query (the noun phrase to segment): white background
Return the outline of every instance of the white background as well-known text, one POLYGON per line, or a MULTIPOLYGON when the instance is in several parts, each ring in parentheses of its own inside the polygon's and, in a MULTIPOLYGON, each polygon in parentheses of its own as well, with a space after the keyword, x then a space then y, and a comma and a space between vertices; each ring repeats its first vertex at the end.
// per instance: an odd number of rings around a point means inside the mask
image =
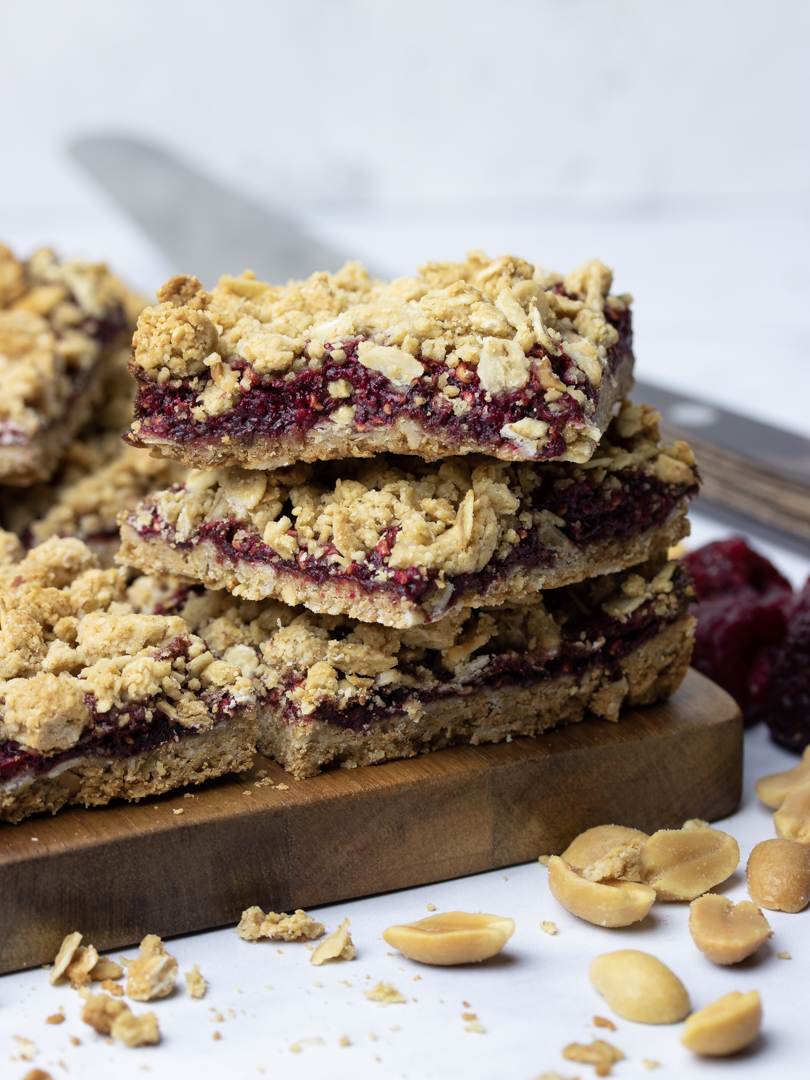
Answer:
MULTIPOLYGON (((515 252, 563 272, 594 253, 616 268, 616 288, 635 294, 639 374, 810 434, 807 283, 809 279, 808 5, 796 2, 584 0, 507 2, 212 3, 48 2, 0 7, 0 236, 23 254, 39 243, 107 260, 149 294, 172 267, 96 190, 65 153, 70 138, 106 131, 152 138, 260 201, 290 207, 307 229, 393 273, 408 272, 427 258, 458 257, 471 247, 515 252)), ((691 944, 682 905, 659 906, 638 929, 610 932, 587 926, 562 912, 546 892, 545 871, 536 864, 321 910, 329 930, 348 914, 359 952, 357 962, 315 970, 303 945, 247 946, 228 929, 172 942, 183 972, 197 961, 211 984, 208 998, 193 1002, 181 992, 155 1006, 165 1038, 160 1049, 133 1051, 109 1046, 79 1022, 76 994, 50 988, 42 971, 0 977, 0 1076, 15 1080, 36 1065, 58 1076, 251 1077, 404 1077, 532 1079, 550 1068, 567 1078, 593 1076, 591 1067, 565 1062, 558 1052, 567 1042, 605 1035, 628 1055, 614 1070, 615 1077, 806 1076, 808 915, 768 915, 777 935, 760 955, 735 970, 715 968, 691 944), (615 1035, 588 1027, 594 1014, 610 1012, 587 983, 587 963, 599 952, 631 946, 655 952, 683 978, 697 1007, 732 989, 759 988, 765 1004, 765 1034, 750 1054, 728 1062, 697 1062, 678 1044, 678 1028, 649 1028, 618 1021, 615 1035), (503 958, 474 969, 422 969, 389 955, 378 934, 392 922, 422 917, 429 901, 441 909, 491 910, 516 919, 516 934, 503 958), (366 1001, 362 989, 382 978, 418 1000, 385 1008, 366 1001), (13 1035, 27 1036, 40 1048, 33 1066, 17 1060, 13 1035), (465 1033, 461 1012, 476 1012, 487 1034, 465 1033), (62 1004, 70 1020, 54 1028, 43 1021, 62 1004), (290 1045, 304 1037, 325 1040, 292 1055, 290 1045), (557 938, 540 933, 542 919, 558 921, 557 938), (645 1070, 643 1057, 662 1061, 660 1073, 645 1070)), ((748 780, 742 812, 726 823, 744 852, 773 833, 770 816, 751 795, 751 778, 794 763, 757 729, 747 737, 748 780)), ((808 560, 770 550, 797 586, 808 575, 808 560)), ((723 532, 704 518, 695 522, 699 542, 723 532)), ((726 890, 736 900, 746 896, 740 872, 726 890)))

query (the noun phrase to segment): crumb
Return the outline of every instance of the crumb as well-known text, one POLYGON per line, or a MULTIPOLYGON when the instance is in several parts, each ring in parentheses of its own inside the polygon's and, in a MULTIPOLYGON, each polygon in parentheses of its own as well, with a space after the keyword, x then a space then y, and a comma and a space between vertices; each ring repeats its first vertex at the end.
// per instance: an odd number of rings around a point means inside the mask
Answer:
POLYGON ((379 982, 372 990, 364 992, 366 997, 370 1000, 379 1002, 384 1005, 396 1003, 405 1003, 406 998, 389 983, 379 982))
POLYGON ((97 962, 90 972, 90 976, 91 980, 100 982, 120 979, 124 972, 123 967, 105 957, 101 957, 97 962))
POLYGON ((486 1033, 486 1030, 476 1018, 470 1022, 465 1024, 464 1030, 468 1032, 479 1033, 486 1033))
POLYGON ((413 978, 413 981, 419 981, 422 979, 421 975, 418 975, 413 978))
POLYGON ((427 906, 427 910, 432 912, 436 910, 436 906, 432 903, 428 903, 427 906))
POLYGON ((71 962, 76 951, 79 947, 82 939, 82 934, 78 932, 73 932, 65 937, 56 956, 53 967, 50 972, 49 981, 51 985, 55 985, 59 978, 65 973, 68 966, 71 962))
POLYGON ((318 966, 330 960, 344 960, 349 961, 356 958, 356 950, 352 942, 348 928, 350 924, 348 919, 344 919, 339 928, 321 942, 313 952, 310 958, 310 962, 318 966))
POLYGON ((322 988, 323 985, 322 982, 316 981, 312 981, 312 986, 316 988, 322 988))
POLYGON ((45 1023, 53 1025, 60 1024, 65 1021, 66 1017, 64 1011, 60 1011, 47 1017, 45 1023))
POLYGON ((289 786, 283 783, 280 783, 276 785, 277 790, 289 790, 289 786))
POLYGON ((352 984, 349 981, 345 980, 339 980, 340 984, 344 985, 350 988, 351 988, 352 984))
POLYGON ((616 1029, 615 1024, 609 1019, 599 1016, 594 1016, 593 1019, 594 1026, 601 1028, 605 1028, 615 1032, 616 1029))
POLYGON ((248 790, 246 790, 241 793, 246 796, 252 797, 253 793, 248 790))
POLYGON ((548 866, 551 856, 547 855, 541 855, 538 859, 539 863, 544 866, 548 866))
POLYGON ((590 1045, 571 1043, 562 1050, 562 1056, 568 1060, 589 1064, 593 1064, 596 1068, 596 1075, 602 1077, 609 1075, 613 1064, 625 1058, 625 1054, 617 1048, 602 1040, 593 1040, 590 1045))
POLYGON ((106 979, 101 982, 101 988, 114 996, 118 997, 123 996, 124 990, 122 986, 110 979, 106 979))
POLYGON ((126 994, 134 1000, 143 1002, 166 997, 173 991, 177 977, 178 969, 177 960, 168 954, 161 939, 155 935, 147 935, 141 942, 139 956, 128 965, 126 994))
POLYGON ((81 1014, 82 1021, 90 1026, 100 1035, 107 1035, 111 1034, 113 1022, 124 1012, 128 1012, 129 1008, 127 1004, 121 1001, 117 1001, 104 994, 88 995, 81 1014))
POLYGON ((74 1036, 70 1036, 69 1039, 70 1043, 74 1046, 81 1046, 81 1040, 74 1036))
POLYGON ((556 923, 553 921, 543 921, 540 925, 542 931, 547 934, 553 936, 557 935, 558 931, 556 923))
POLYGON ((30 1040, 26 1038, 18 1036, 13 1037, 18 1044, 19 1056, 21 1060, 28 1061, 32 1061, 37 1053, 37 1049, 34 1043, 30 1040))
POLYGON ((184 809, 182 807, 180 808, 176 808, 172 811, 174 815, 181 815, 184 813, 184 809))
POLYGON ((302 1039, 292 1045, 290 1049, 292 1053, 300 1053, 303 1045, 324 1045, 323 1039, 317 1036, 316 1038, 302 1039))
POLYGON ((465 1001, 462 1001, 462 1006, 466 1008, 470 1008, 471 1007, 469 1002, 465 1001))
POLYGON ((191 793, 185 793, 183 797, 187 799, 194 799, 195 795, 191 793))
POLYGON ((205 996, 207 985, 205 978, 200 973, 199 967, 196 963, 191 970, 185 974, 188 995, 193 998, 199 999, 205 996))
POLYGON ((223 1014, 219 1013, 215 1013, 214 1019, 218 1022, 224 1022, 224 1018, 223 1014))
POLYGON ((236 1013, 234 1009, 233 1008, 229 1008, 228 1010, 228 1014, 230 1018, 234 1018, 236 1017, 236 1013))
POLYGON ((157 811, 159 808, 156 804, 154 807, 153 805, 153 809, 157 811))
POLYGON ((786 951, 782 952, 776 954, 778 959, 787 960, 793 959, 790 953, 786 951))
POLYGON ((160 1041, 160 1034, 156 1015, 151 1012, 135 1016, 127 1007, 113 1022, 111 1032, 113 1038, 121 1041, 129 1047, 138 1047, 148 1045, 157 1045, 160 1041))
MULTIPOLYGON (((23 1080, 52 1080, 51 1075, 43 1070, 37 1069, 33 1069, 26 1074, 23 1080)), ((64 1063, 60 1062, 58 1063, 65 1069, 64 1063)))
POLYGON ((377 1037, 375 1033, 371 1031, 369 1037, 371 1041, 377 1041, 377 1037))
POLYGON ((213 1040, 217 1041, 221 1039, 222 1037, 220 1032, 216 1031, 213 1035, 213 1040))
POLYGON ((646 1068, 651 1070, 660 1067, 660 1062, 652 1059, 644 1058, 643 1063, 646 1068))
POLYGON ((461 1018, 464 1020, 469 1021, 477 1019, 477 1015, 475 1013, 471 1013, 463 1013, 461 1018))
POLYGON ((323 935, 325 928, 323 924, 317 922, 301 909, 297 909, 292 916, 285 913, 278 914, 271 911, 265 915, 261 908, 254 906, 245 910, 237 927, 237 934, 245 940, 255 941, 262 937, 274 940, 292 941, 301 940, 313 940, 323 935))
POLYGON ((340 1038, 338 1045, 342 1047, 351 1045, 349 1038, 346 1034, 340 1038))

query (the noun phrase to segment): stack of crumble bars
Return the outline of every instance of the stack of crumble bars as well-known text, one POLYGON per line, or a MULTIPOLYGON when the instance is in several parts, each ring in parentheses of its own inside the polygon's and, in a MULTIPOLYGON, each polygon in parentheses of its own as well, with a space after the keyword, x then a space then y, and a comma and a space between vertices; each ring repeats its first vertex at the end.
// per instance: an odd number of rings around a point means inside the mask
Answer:
MULTIPOLYGON (((427 264, 416 278, 374 282, 358 264, 276 288, 246 273, 206 292, 195 278, 173 277, 139 318, 130 366, 138 387, 128 452, 183 474, 121 512, 121 564, 142 574, 116 594, 110 577, 105 608, 81 608, 87 574, 115 574, 96 567, 54 572, 71 540, 51 538, 6 572, 30 592, 44 563, 58 576, 49 588, 72 597, 45 619, 38 653, 21 679, 60 679, 92 686, 91 717, 74 744, 57 752, 71 776, 80 750, 131 778, 114 793, 134 797, 239 767, 255 746, 297 777, 408 756, 460 742, 478 743, 535 734, 591 713, 615 721, 622 706, 648 703, 671 695, 685 674, 692 648, 689 577, 666 554, 688 531, 686 508, 699 483, 689 447, 661 445, 654 410, 626 402, 633 366, 629 298, 610 295, 611 273, 595 260, 564 278, 514 258, 471 255, 466 263, 427 264), (153 757, 161 746, 203 745, 205 761, 167 769, 160 788, 153 757), (132 738, 129 755, 100 734, 98 701, 132 738), (96 632, 103 619, 124 621, 123 637, 96 632)), ((14 693, 6 683, 5 745, 33 754, 14 693)), ((53 757, 28 764, 27 776, 48 777, 53 757)), ((22 815, 12 796, 5 816, 22 815)))

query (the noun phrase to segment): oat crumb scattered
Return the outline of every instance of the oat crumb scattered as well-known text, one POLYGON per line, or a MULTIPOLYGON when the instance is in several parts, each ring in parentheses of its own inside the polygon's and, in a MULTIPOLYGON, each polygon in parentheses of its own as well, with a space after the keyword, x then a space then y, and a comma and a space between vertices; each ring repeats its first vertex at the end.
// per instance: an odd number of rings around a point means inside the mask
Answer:
POLYGON ((319 966, 328 961, 335 960, 343 960, 350 961, 356 959, 356 949, 352 942, 349 930, 350 920, 345 918, 339 928, 320 943, 311 954, 310 963, 319 966))
POLYGON ((325 929, 324 925, 317 922, 302 909, 298 909, 292 914, 270 912, 265 915, 261 908, 254 906, 245 910, 237 927, 237 934, 245 940, 255 941, 261 938, 286 941, 313 940, 322 936, 325 929))
POLYGON ((593 1040, 590 1045, 571 1043, 562 1050, 562 1056, 568 1060, 594 1065, 597 1076, 602 1077, 610 1075, 613 1064, 626 1058, 622 1051, 603 1040, 593 1040))
POLYGON ((101 983, 101 988, 116 997, 120 997, 124 995, 124 990, 122 986, 111 979, 104 979, 101 983))
POLYGON ((432 903, 428 903, 427 906, 427 910, 432 912, 436 910, 436 906, 432 903))
POLYGON ((318 1037, 312 1038, 302 1039, 292 1045, 290 1049, 292 1053, 300 1053, 303 1046, 306 1045, 324 1045, 323 1038, 318 1037))
POLYGON ((81 1040, 74 1036, 70 1036, 69 1039, 70 1043, 74 1046, 81 1046, 81 1040))
POLYGON ((45 1023, 53 1025, 60 1024, 65 1021, 66 1017, 64 1011, 60 1011, 47 1017, 45 1023))
POLYGON ((474 1013, 465 1013, 461 1015, 463 1020, 472 1020, 477 1019, 477 1015, 474 1013))
POLYGON ((351 1045, 349 1038, 346 1034, 340 1038, 338 1045, 344 1047, 351 1045))
POLYGON ((213 1040, 216 1041, 221 1039, 222 1037, 221 1033, 217 1030, 213 1035, 213 1040))
POLYGON ((156 935, 148 935, 140 942, 140 955, 128 964, 126 993, 133 1000, 145 1002, 168 996, 174 988, 178 972, 178 964, 176 959, 167 953, 163 941, 156 935))
POLYGON ((486 1030, 480 1022, 476 1018, 470 1022, 465 1024, 465 1031, 476 1033, 486 1033, 486 1030))
POLYGON ((20 1059, 26 1061, 32 1061, 37 1053, 37 1049, 34 1043, 25 1037, 13 1036, 18 1045, 18 1050, 20 1059))
POLYGON ((778 959, 787 960, 793 959, 790 953, 785 951, 776 954, 778 959))
POLYGON ((180 807, 182 808, 176 808, 172 811, 174 815, 182 815, 184 812, 184 808, 180 807))
POLYGON ((379 1002, 384 1005, 396 1003, 406 1003, 405 997, 389 983, 380 982, 370 990, 364 992, 365 996, 370 1000, 379 1002))
POLYGON ((651 1070, 660 1067, 660 1062, 656 1060, 652 1059, 644 1058, 643 1063, 646 1068, 651 1070))
POLYGON ((599 1016, 594 1016, 593 1019, 594 1026, 601 1028, 605 1028, 615 1032, 616 1026, 610 1019, 599 1016))
POLYGON ((279 790, 289 790, 289 785, 282 783, 280 783, 276 785, 276 789, 279 790))
POLYGON ((418 975, 414 977, 413 981, 419 981, 422 979, 421 975, 418 975))
POLYGON ((194 964, 192 970, 185 973, 188 995, 193 998, 199 999, 205 996, 207 984, 205 979, 200 972, 198 964, 194 964))
POLYGON ((556 922, 552 921, 542 921, 540 925, 543 932, 549 935, 554 936, 558 934, 556 922))
POLYGON ((541 855, 538 859, 539 863, 544 866, 548 866, 550 859, 551 855, 541 855))

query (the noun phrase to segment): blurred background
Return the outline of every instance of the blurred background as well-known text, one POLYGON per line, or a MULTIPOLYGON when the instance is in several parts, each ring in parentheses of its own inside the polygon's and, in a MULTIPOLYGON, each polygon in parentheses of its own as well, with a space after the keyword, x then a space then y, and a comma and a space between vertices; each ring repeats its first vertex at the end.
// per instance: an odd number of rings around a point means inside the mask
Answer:
MULTIPOLYGON (((625 0, 324 0, 198 0, 192 2, 42 0, 34 5, 3 5, 0 17, 0 91, 3 100, 0 235, 23 255, 44 242, 66 253, 102 258, 149 296, 176 266, 123 215, 68 152, 74 139, 101 134, 131 135, 154 143, 256 202, 291 216, 311 235, 387 274, 408 273, 426 259, 459 258, 471 247, 496 255, 509 251, 563 272, 595 254, 616 269, 615 288, 635 295, 638 372, 643 377, 810 435, 810 338, 806 293, 810 275, 809 6, 799 0, 681 0, 678 4, 625 0)), ((223 258, 222 272, 241 271, 223 258)))

